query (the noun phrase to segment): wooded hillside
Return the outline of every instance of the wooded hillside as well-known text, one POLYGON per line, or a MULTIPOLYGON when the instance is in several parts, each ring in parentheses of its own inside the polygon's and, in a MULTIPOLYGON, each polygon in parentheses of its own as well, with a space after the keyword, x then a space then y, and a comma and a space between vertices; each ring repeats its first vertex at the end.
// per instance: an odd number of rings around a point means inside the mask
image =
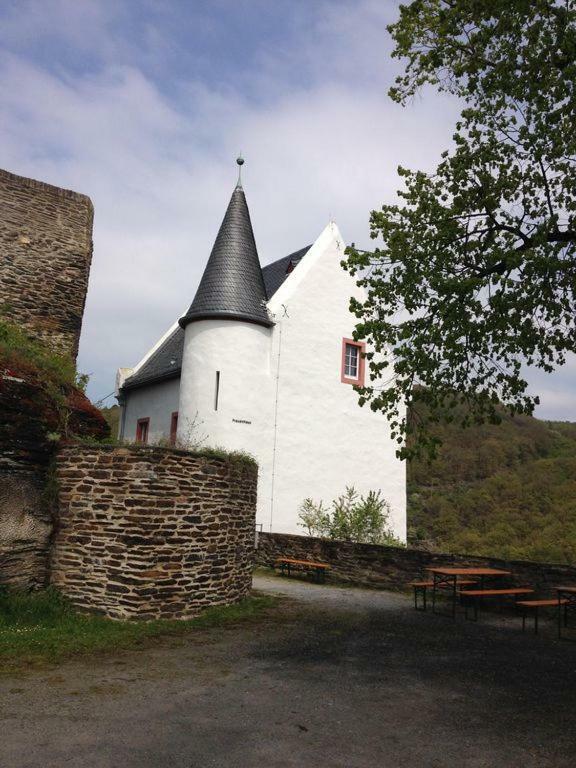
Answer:
POLYGON ((501 425, 484 425, 463 430, 447 424, 437 426, 435 430, 444 443, 433 463, 416 459, 408 466, 408 523, 410 544, 447 552, 476 554, 576 564, 576 424, 565 422, 547 422, 524 416, 513 418, 504 416, 501 425))

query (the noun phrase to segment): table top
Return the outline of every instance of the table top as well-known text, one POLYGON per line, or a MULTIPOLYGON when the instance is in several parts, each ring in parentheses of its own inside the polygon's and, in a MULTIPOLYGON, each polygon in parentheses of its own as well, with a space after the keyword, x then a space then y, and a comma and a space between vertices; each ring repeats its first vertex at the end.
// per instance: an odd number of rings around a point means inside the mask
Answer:
POLYGON ((565 586, 557 586, 556 589, 559 592, 564 592, 569 593, 576 594, 576 586, 574 585, 567 585, 565 586))
POLYGON ((484 575, 489 576, 510 575, 511 572, 507 570, 498 569, 487 567, 429 567, 425 570, 443 575, 463 576, 467 575, 484 576, 484 575))

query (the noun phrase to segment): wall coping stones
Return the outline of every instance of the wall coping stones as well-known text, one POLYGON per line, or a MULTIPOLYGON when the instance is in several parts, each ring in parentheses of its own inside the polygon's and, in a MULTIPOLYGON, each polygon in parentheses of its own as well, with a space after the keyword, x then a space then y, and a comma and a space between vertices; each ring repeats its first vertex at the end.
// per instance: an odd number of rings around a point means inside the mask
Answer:
POLYGON ((78 446, 95 450, 113 453, 117 456, 132 456, 136 454, 150 455, 160 458, 164 455, 171 454, 223 463, 229 463, 251 467, 257 467, 257 461, 248 454, 215 450, 210 448, 192 450, 166 445, 161 445, 130 443, 108 443, 96 441, 71 439, 61 443, 61 451, 78 446))
POLYGON ((4 169, 0 169, 0 178, 16 183, 20 186, 41 191, 45 191, 58 197, 73 199, 86 203, 93 212, 94 209, 91 199, 85 194, 64 188, 59 187, 46 182, 23 176, 13 173, 4 169))

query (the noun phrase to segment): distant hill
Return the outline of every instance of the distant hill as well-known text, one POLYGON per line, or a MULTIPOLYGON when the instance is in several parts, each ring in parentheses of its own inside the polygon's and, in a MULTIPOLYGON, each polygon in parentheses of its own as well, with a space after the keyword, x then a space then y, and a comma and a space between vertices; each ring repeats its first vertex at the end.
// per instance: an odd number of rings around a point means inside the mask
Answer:
POLYGON ((504 417, 501 425, 483 425, 463 430, 446 423, 435 428, 443 443, 437 459, 430 464, 419 459, 408 466, 408 523, 410 544, 440 551, 576 564, 576 424, 567 422, 548 422, 525 416, 504 417))
POLYGON ((120 408, 117 404, 112 406, 103 408, 100 409, 102 414, 109 425, 111 430, 111 434, 114 439, 118 437, 119 424, 120 408))

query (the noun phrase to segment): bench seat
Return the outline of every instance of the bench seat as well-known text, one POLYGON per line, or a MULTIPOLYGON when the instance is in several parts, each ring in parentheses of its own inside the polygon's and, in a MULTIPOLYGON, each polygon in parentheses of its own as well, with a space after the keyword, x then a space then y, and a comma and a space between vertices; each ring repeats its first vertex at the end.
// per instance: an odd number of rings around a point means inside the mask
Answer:
MULTIPOLYGON (((434 586, 434 580, 411 581, 409 585, 414 589, 414 606, 416 610, 427 611, 427 589, 432 589, 434 586), (418 608, 418 598, 419 594, 422 598, 422 607, 418 608)), ((458 580, 456 585, 462 595, 462 587, 469 586, 477 584, 477 580, 462 579, 458 580)), ((450 588, 452 587, 448 584, 443 583, 441 584, 437 584, 437 589, 450 588)))
POLYGON ((533 594, 535 590, 531 588, 522 587, 520 588, 505 588, 489 589, 467 590, 462 591, 464 596, 478 597, 487 596, 504 596, 508 595, 512 596, 526 594, 533 594))
POLYGON ((568 601, 565 599, 557 600, 559 599, 542 599, 540 600, 535 600, 517 601, 517 605, 525 607, 529 607, 536 608, 550 606, 558 606, 558 604, 566 604, 568 601))
POLYGON ((307 561, 294 559, 290 558, 279 558, 275 561, 277 565, 283 563, 294 565, 307 566, 312 566, 316 568, 326 569, 330 569, 330 565, 323 563, 311 561, 307 561))
POLYGON ((468 612, 469 602, 472 597, 474 612, 474 620, 478 620, 478 600, 475 598, 494 597, 514 597, 516 602, 517 596, 533 594, 535 590, 527 587, 512 587, 508 588, 479 589, 465 590, 461 590, 461 595, 465 602, 465 615, 468 619, 468 612))
POLYGON ((534 633, 538 635, 539 621, 539 609, 545 607, 555 607, 560 608, 560 606, 565 605, 569 602, 568 599, 549 598, 545 599, 538 599, 517 601, 516 605, 522 609, 522 631, 525 632, 527 614, 528 610, 532 610, 534 617, 534 633))

